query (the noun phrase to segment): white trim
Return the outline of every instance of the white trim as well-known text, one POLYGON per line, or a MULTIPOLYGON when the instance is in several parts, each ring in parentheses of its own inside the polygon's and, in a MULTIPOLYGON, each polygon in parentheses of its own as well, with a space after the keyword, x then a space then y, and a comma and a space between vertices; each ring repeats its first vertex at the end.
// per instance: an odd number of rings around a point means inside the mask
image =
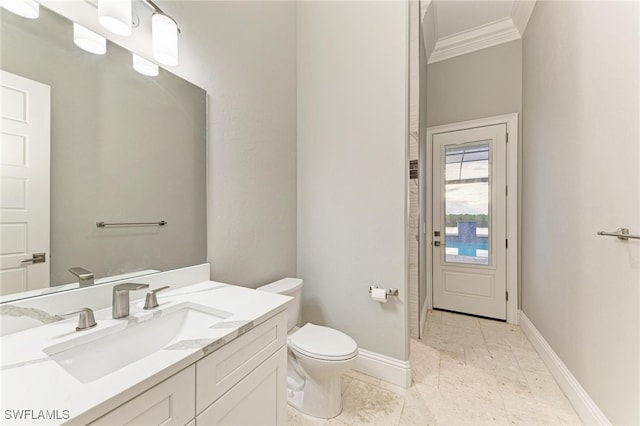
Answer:
POLYGON ((521 35, 510 16, 494 22, 446 37, 442 37, 437 40, 435 47, 428 60, 429 64, 441 61, 501 44, 515 40, 520 39, 521 35))
POLYGON ((352 369, 392 384, 406 388, 409 388, 411 384, 411 370, 409 361, 403 361, 360 348, 352 369))
POLYGON ((423 35, 425 42, 427 56, 429 64, 444 60, 522 38, 536 3, 536 0, 518 0, 514 1, 510 16, 451 35, 438 38, 437 23, 437 14, 435 3, 430 0, 422 3, 421 14, 423 22, 423 35))
POLYGON ((513 6, 511 16, 512 19, 521 36, 523 36, 532 13, 536 3, 536 0, 515 0, 513 6))
POLYGON ((421 309, 419 328, 419 338, 422 338, 424 335, 424 331, 426 323, 427 312, 429 308, 428 307, 428 302, 426 297, 425 300, 421 309))
POLYGON ((526 316, 523 311, 519 311, 520 323, 521 329, 530 341, 571 403, 584 424, 589 425, 611 425, 611 423, 562 361, 534 325, 526 316))
POLYGON ((436 8, 436 3, 430 0, 421 2, 421 29, 427 61, 429 59, 437 41, 437 24, 435 8, 436 8))
MULTIPOLYGON (((514 324, 518 323, 518 235, 518 150, 519 144, 518 113, 504 115, 432 127, 427 128, 426 146, 422 147, 426 152, 431 154, 432 140, 435 134, 500 124, 506 124, 509 140, 507 144, 507 185, 509 189, 509 194, 507 198, 507 238, 509 242, 509 247, 507 251, 507 289, 509 296, 507 303, 507 322, 514 324)), ((427 213, 432 210, 432 195, 431 172, 432 166, 429 161, 425 161, 425 174, 423 178, 425 185, 420 181, 420 187, 426 188, 425 204, 427 213)), ((432 247, 428 242, 433 234, 433 225, 430 221, 426 221, 426 261, 431 263, 432 255, 432 247)), ((428 268, 430 272, 426 274, 427 297, 427 309, 433 308, 432 293, 433 289, 432 268, 428 268)), ((428 159, 433 156, 429 154, 428 159)), ((422 216, 432 216, 423 214, 422 216)))

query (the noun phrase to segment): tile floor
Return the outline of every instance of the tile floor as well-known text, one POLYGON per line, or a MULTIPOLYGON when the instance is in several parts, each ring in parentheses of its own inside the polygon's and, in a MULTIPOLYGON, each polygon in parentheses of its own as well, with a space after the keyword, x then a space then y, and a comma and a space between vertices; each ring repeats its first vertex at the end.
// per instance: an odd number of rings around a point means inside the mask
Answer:
POLYGON ((410 358, 413 382, 409 389, 404 389, 353 371, 343 376, 343 411, 338 417, 328 420, 320 420, 303 415, 293 408, 288 407, 288 425, 296 425, 483 425, 581 425, 580 420, 542 361, 518 326, 445 312, 429 311, 424 339, 412 340, 410 358))

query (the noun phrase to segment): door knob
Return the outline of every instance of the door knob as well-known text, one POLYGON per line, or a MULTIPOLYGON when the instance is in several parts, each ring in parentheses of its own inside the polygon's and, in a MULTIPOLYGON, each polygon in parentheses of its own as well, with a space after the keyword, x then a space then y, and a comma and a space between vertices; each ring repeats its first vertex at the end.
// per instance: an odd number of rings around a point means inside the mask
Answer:
POLYGON ((28 264, 45 263, 46 261, 46 253, 34 253, 31 258, 25 259, 21 261, 21 264, 24 265, 28 264))

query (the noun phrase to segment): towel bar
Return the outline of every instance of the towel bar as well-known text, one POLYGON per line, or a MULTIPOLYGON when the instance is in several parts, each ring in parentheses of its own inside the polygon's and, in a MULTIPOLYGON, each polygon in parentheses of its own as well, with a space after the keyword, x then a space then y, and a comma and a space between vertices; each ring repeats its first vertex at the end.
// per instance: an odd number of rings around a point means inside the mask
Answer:
POLYGON ((118 227, 121 226, 164 226, 168 223, 163 220, 158 222, 139 222, 117 223, 106 223, 102 221, 96 223, 96 227, 102 228, 112 226, 118 227))
POLYGON ((614 236, 621 240, 628 240, 629 238, 636 239, 640 239, 640 235, 633 235, 628 232, 630 232, 628 228, 618 228, 617 231, 613 232, 601 231, 597 232, 597 235, 610 236, 614 236))

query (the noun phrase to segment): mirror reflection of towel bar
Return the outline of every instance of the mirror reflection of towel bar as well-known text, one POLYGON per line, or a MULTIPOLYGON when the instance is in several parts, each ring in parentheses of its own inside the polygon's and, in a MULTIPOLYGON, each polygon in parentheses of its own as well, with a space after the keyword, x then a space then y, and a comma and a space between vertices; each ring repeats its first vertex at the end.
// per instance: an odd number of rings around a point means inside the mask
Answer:
POLYGON ((629 238, 636 239, 640 239, 640 235, 633 235, 628 233, 630 232, 628 228, 618 228, 616 232, 611 232, 601 231, 597 232, 597 235, 610 236, 614 236, 621 240, 628 240, 629 238))
POLYGON ((96 223, 96 227, 102 228, 111 226, 115 227, 126 226, 164 226, 168 224, 166 221, 163 220, 158 222, 140 222, 118 223, 106 223, 102 221, 96 223))

